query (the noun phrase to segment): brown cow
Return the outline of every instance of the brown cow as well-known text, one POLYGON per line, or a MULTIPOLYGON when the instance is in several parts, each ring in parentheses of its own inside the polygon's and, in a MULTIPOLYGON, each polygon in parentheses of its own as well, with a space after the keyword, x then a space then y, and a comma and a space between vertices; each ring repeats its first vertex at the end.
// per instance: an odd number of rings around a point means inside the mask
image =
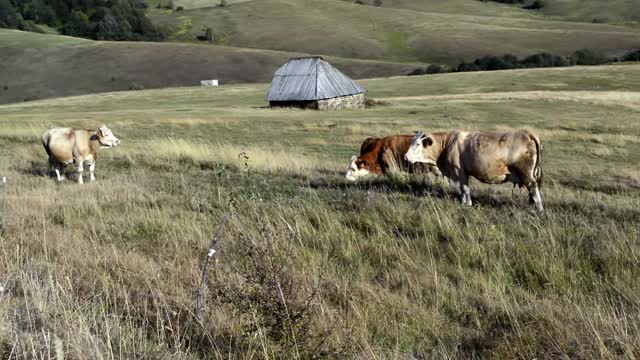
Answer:
POLYGON ((542 198, 539 189, 541 185, 543 176, 541 165, 541 142, 537 135, 527 130, 520 130, 505 132, 470 132, 457 130, 453 131, 427 134, 420 132, 414 137, 405 157, 410 163, 421 162, 437 166, 444 175, 455 181, 459 181, 462 195, 462 203, 469 206, 473 205, 470 196, 469 177, 474 177, 482 182, 492 184, 510 182, 515 185, 526 186, 529 192, 530 200, 538 210, 543 211, 542 198))
MULTIPOLYGON (((360 156, 352 156, 346 176, 348 180, 354 181, 362 177, 369 175, 382 175, 392 170, 398 170, 405 171, 412 174, 425 174, 432 168, 428 165, 419 164, 413 165, 406 161, 403 157, 406 152, 410 147, 413 135, 395 135, 382 138, 368 137, 362 144, 360 152, 360 156)), ((436 167, 435 171, 438 172, 436 167)))
POLYGON ((78 181, 81 185, 83 181, 82 175, 84 170, 84 162, 88 162, 90 171, 90 180, 95 182, 94 170, 97 157, 97 153, 100 148, 111 148, 120 145, 120 140, 115 137, 110 129, 103 125, 98 130, 65 128, 61 127, 49 127, 42 136, 42 143, 49 157, 49 166, 55 170, 58 181, 62 181, 65 178, 61 175, 64 165, 74 163, 77 165, 78 177, 78 181))

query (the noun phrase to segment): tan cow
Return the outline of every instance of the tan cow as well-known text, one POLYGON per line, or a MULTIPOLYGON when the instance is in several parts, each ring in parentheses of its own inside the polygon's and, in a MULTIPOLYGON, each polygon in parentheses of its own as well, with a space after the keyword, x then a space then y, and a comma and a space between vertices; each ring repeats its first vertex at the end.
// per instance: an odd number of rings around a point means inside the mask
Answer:
MULTIPOLYGON (((360 156, 352 155, 346 175, 347 180, 354 181, 360 178, 370 175, 382 175, 392 170, 396 170, 405 171, 411 174, 427 174, 432 168, 425 164, 417 164, 413 165, 409 163, 404 159, 404 155, 409 148, 414 135, 394 135, 381 138, 369 137, 361 144, 360 156)), ((438 169, 433 169, 436 173, 438 169)))
POLYGON ((49 127, 42 136, 42 143, 49 157, 49 166, 55 170, 58 181, 62 181, 65 177, 61 174, 65 165, 74 163, 77 165, 78 179, 78 183, 83 184, 84 163, 88 162, 90 173, 90 180, 95 182, 95 177, 94 173, 98 150, 101 148, 110 148, 118 146, 120 142, 106 126, 102 125, 98 130, 65 128, 61 127, 49 127))
POLYGON ((528 187, 530 200, 538 210, 543 211, 542 197, 539 190, 543 177, 541 165, 541 142, 537 135, 527 130, 519 130, 507 132, 472 132, 456 130, 452 131, 427 134, 420 132, 414 137, 405 157, 410 163, 421 162, 437 166, 443 174, 453 180, 459 182, 462 195, 462 203, 468 206, 472 205, 470 194, 469 177, 473 177, 482 182, 492 184, 510 182, 516 185, 528 187))

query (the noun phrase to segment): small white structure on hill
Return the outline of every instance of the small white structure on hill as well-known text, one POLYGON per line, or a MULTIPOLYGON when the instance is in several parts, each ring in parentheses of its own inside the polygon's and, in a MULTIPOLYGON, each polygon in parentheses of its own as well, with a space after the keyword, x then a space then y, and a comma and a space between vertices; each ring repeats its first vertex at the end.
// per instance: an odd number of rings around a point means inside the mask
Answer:
POLYGON ((200 82, 201 86, 217 86, 219 85, 218 80, 201 80, 200 82))
POLYGON ((367 90, 359 85, 320 57, 314 57, 292 58, 275 72, 268 94, 267 99, 272 107, 297 107, 323 110, 350 109, 363 109, 365 105, 365 94, 367 90))

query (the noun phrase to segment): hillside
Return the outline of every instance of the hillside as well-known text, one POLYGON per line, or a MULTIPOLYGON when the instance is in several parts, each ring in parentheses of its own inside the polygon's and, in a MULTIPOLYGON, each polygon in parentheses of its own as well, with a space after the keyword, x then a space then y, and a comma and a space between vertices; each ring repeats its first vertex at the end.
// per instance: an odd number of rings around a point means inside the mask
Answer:
POLYGON ((311 111, 261 108, 268 83, 121 92, 0 105, 0 152, 8 164, 8 227, 0 237, 0 358, 166 358, 177 359, 246 358, 308 358, 323 353, 332 358, 399 359, 634 358, 640 351, 640 242, 640 151, 640 64, 455 74, 361 80, 371 96, 386 104, 359 111, 311 111), (474 208, 462 208, 456 190, 440 179, 393 176, 354 183, 343 180, 347 162, 366 137, 454 128, 501 130, 525 127, 537 131, 543 142, 545 214, 530 212, 525 191, 506 185, 484 185, 472 180, 474 208), (71 166, 67 183, 58 184, 44 176, 46 156, 38 138, 50 124, 94 128, 105 122, 123 142, 118 148, 101 151, 96 170, 97 182, 78 186, 71 166), (210 266, 203 321, 194 319, 195 298, 202 262, 216 227, 231 208, 238 210, 225 227, 210 266))
POLYGON ((359 5, 342 1, 282 0, 258 0, 233 4, 226 7, 213 7, 173 12, 158 12, 150 14, 153 21, 163 27, 172 29, 170 38, 176 41, 194 41, 204 27, 212 27, 216 43, 234 46, 314 53, 320 53, 352 58, 432 62, 456 65, 462 60, 469 60, 488 54, 510 53, 521 56, 535 52, 546 51, 564 55, 581 48, 605 49, 640 49, 640 28, 572 22, 551 21, 524 17, 496 17, 459 14, 431 13, 402 9, 359 5))
MULTIPOLYGON (((262 50, 245 49, 199 44, 124 42, 97 42, 89 40, 0 29, 0 63, 4 64, 0 75, 0 103, 110 91, 117 91, 133 89, 199 85, 201 79, 219 79, 221 84, 269 82, 275 70, 289 58, 305 54, 262 50)), ((383 76, 404 75, 415 69, 416 65, 326 57, 330 62, 347 74, 357 79, 383 76)))
MULTIPOLYGON (((541 10, 523 10, 521 5, 508 5, 489 0, 381 0, 380 7, 396 8, 427 12, 489 16, 514 17, 535 17, 541 19, 545 16, 561 20, 565 20, 585 22, 606 22, 615 23, 636 22, 640 21, 640 0, 610 0, 606 1, 596 0, 543 0, 544 6, 541 10)), ((375 4, 376 0, 360 0, 369 6, 375 4)), ((351 3, 355 0, 342 0, 351 3)), ((193 0, 181 0, 185 1, 195 1, 193 0)), ((208 2, 203 0, 203 4, 208 2)))

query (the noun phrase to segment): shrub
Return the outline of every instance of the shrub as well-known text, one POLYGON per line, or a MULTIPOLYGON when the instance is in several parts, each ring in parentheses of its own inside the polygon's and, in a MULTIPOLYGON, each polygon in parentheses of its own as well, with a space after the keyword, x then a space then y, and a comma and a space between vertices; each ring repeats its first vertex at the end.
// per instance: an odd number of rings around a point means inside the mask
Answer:
POLYGON ((174 10, 177 11, 183 11, 184 9, 184 7, 183 6, 179 6, 174 10))
POLYGON ((478 71, 482 70, 474 63, 471 63, 463 62, 457 67, 457 71, 460 72, 478 71))
POLYGON ((144 86, 135 82, 132 82, 129 87, 129 90, 144 90, 144 86))
POLYGON ((540 9, 544 7, 544 2, 541 0, 535 0, 532 4, 524 6, 523 5, 523 9, 532 10, 536 10, 540 9))
POLYGON ((436 64, 430 64, 426 69, 426 74, 435 74, 444 73, 448 72, 446 68, 440 65, 436 64))
POLYGON ((373 5, 377 7, 380 7, 383 3, 383 1, 381 0, 374 0, 373 5))
POLYGON ((322 349, 333 329, 332 324, 320 324, 317 320, 318 308, 317 299, 320 288, 319 284, 310 284, 306 275, 295 271, 296 260, 292 246, 298 241, 293 233, 286 234, 290 239, 284 242, 282 234, 263 228, 258 236, 241 234, 235 243, 236 261, 233 265, 225 269, 217 268, 211 288, 215 290, 211 299, 223 306, 229 306, 238 314, 245 314, 240 320, 244 329, 242 341, 246 341, 245 346, 258 339, 274 353, 275 358, 315 358, 323 353, 327 356, 326 349, 322 349))
POLYGON ((523 67, 530 68, 556 67, 564 67, 572 65, 567 58, 560 56, 555 55, 548 53, 539 53, 531 55, 524 59, 521 63, 523 67))
POLYGON ((355 4, 364 5, 364 2, 361 0, 357 0, 354 2, 355 4))
POLYGON ((478 68, 480 70, 490 70, 488 71, 501 70, 512 69, 515 67, 513 63, 507 61, 512 61, 507 58, 494 56, 486 56, 475 60, 474 63, 478 68))
POLYGON ((160 0, 158 3, 157 8, 166 9, 174 9, 174 5, 175 7, 173 0, 160 0))
POLYGON ((623 61, 640 61, 640 50, 638 50, 636 51, 626 55, 623 57, 623 61))
POLYGON ((407 75, 409 76, 424 75, 426 73, 424 68, 417 68, 413 70, 407 75))
POLYGON ((607 63, 608 59, 600 52, 590 49, 582 49, 575 51, 571 57, 573 61, 576 65, 599 65, 607 63))

